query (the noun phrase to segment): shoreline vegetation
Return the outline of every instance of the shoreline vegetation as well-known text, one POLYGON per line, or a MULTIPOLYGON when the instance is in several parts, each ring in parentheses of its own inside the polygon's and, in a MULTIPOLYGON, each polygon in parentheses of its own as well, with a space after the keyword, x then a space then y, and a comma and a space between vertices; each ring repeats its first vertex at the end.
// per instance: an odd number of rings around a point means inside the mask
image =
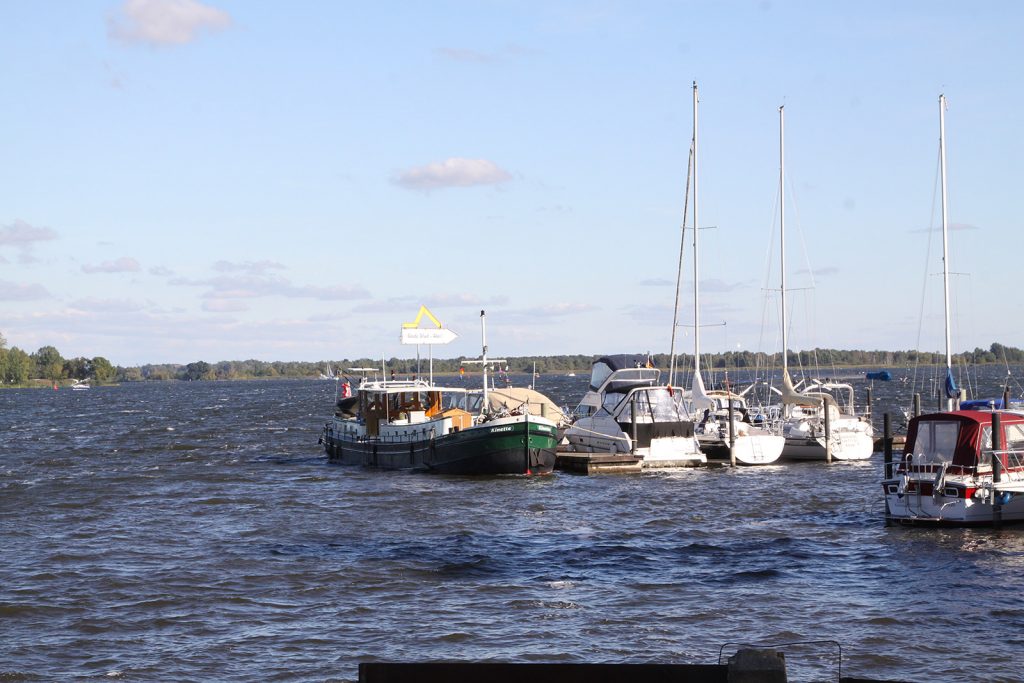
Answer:
MULTIPOLYGON (((311 379, 332 371, 339 376, 356 377, 348 369, 353 367, 380 368, 382 360, 366 358, 317 361, 265 361, 253 360, 209 362, 197 361, 186 364, 146 364, 138 366, 115 366, 102 356, 91 358, 80 357, 65 359, 54 346, 45 346, 30 354, 16 347, 8 348, 4 337, 0 334, 0 386, 11 388, 69 386, 76 380, 88 380, 97 385, 143 381, 201 381, 267 379, 311 379)), ((833 369, 914 367, 945 364, 944 354, 931 352, 814 349, 788 352, 789 366, 833 369)), ((506 372, 530 374, 533 370, 542 375, 575 373, 589 376, 591 364, 599 355, 507 356, 506 372)), ((781 365, 779 353, 730 351, 721 353, 702 354, 703 364, 715 371, 771 370, 781 365)), ((1024 350, 994 342, 989 348, 963 352, 953 355, 954 365, 963 366, 985 364, 1024 365, 1024 350)), ((384 361, 388 373, 405 377, 427 373, 427 360, 393 358, 384 361)), ((440 376, 458 375, 464 367, 466 374, 479 373, 477 366, 463 364, 469 356, 449 359, 433 359, 433 373, 440 376)), ((652 366, 663 369, 669 366, 669 353, 647 354, 652 366)), ((677 354, 677 367, 685 369, 693 366, 693 354, 677 354)))

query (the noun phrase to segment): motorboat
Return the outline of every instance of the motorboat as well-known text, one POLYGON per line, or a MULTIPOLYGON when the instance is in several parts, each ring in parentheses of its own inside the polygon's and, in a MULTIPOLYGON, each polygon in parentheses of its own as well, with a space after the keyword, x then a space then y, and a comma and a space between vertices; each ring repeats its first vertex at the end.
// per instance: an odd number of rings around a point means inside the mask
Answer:
POLYGON ((959 410, 955 411, 926 414, 911 419, 902 459, 893 464, 882 483, 888 518, 899 522, 958 525, 989 525, 997 520, 1007 522, 1024 521, 1024 411, 959 410), (993 449, 994 424, 998 415, 999 449, 993 449))
POLYGON ((89 390, 91 387, 90 383, 88 379, 84 380, 74 380, 71 389, 75 391, 82 391, 89 390))
POLYGON ((620 355, 602 356, 593 362, 589 387, 573 414, 573 422, 565 432, 568 451, 590 453, 634 454, 642 457, 642 466, 648 468, 689 467, 701 465, 707 462, 694 435, 694 425, 682 401, 682 392, 660 383, 660 370, 651 366, 647 357, 640 355, 620 355))
POLYGON ((557 422, 540 414, 543 409, 536 403, 523 401, 511 406, 505 401, 497 408, 492 407, 487 386, 488 364, 485 340, 483 353, 484 381, 483 390, 440 386, 418 379, 407 380, 365 379, 360 382, 353 396, 339 400, 334 417, 324 425, 320 439, 331 462, 385 469, 404 469, 451 474, 481 475, 550 473, 554 468, 558 438, 557 422))

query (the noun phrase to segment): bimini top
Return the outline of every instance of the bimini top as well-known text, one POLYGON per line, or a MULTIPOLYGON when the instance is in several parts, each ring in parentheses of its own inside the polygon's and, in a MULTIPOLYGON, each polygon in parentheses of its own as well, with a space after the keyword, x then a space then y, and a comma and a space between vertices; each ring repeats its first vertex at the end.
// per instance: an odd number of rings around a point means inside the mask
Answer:
MULTIPOLYGON (((925 414, 912 419, 909 424, 904 454, 916 454, 915 459, 924 454, 933 458, 945 450, 943 459, 950 463, 948 452, 952 450, 951 464, 966 467, 975 467, 983 450, 991 450, 991 426, 993 413, 989 411, 960 410, 951 412, 925 414)), ((1024 438, 1024 412, 1000 412, 1003 435, 1001 439, 1002 450, 1020 449, 1024 438)))
POLYGON ((647 355, 633 354, 619 354, 601 357, 593 362, 590 384, 590 390, 597 391, 624 393, 636 386, 650 386, 656 384, 660 376, 660 370, 647 366, 648 360, 647 355))

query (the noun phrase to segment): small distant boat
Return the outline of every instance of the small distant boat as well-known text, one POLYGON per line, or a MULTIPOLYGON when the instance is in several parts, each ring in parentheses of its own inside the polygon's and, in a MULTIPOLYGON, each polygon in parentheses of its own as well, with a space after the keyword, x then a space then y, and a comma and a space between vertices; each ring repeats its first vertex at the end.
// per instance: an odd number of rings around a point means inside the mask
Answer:
POLYGON ((865 373, 866 379, 871 380, 883 381, 887 382, 893 379, 891 372, 887 370, 883 370, 879 371, 869 371, 865 373))
POLYGON ((572 372, 570 372, 565 376, 570 377, 576 377, 576 373, 572 372))
POLYGON ((72 390, 76 391, 80 391, 89 390, 90 388, 89 380, 75 380, 71 387, 72 390))
POLYGON ((335 380, 339 378, 334 372, 329 364, 328 364, 326 373, 322 371, 319 375, 319 380, 335 380))

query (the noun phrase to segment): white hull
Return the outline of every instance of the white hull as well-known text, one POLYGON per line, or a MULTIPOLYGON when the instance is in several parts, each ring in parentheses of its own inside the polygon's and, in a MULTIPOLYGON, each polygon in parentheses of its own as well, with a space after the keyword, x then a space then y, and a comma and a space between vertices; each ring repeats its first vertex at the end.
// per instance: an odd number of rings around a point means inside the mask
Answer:
MULTIPOLYGON (((908 478, 902 475, 884 482, 887 516, 896 521, 961 525, 986 525, 994 523, 994 511, 991 476, 967 477, 941 477, 938 473, 934 476, 908 478), (941 490, 936 491, 937 480, 941 490)), ((1024 492, 1017 492, 1024 487, 1024 473, 1016 472, 1009 475, 1012 479, 1003 486, 1016 491, 997 490, 995 497, 1001 504, 1001 522, 1024 522, 1024 492)))
POLYGON ((781 458, 786 440, 782 437, 764 433, 736 436, 732 449, 730 450, 727 437, 723 438, 716 435, 698 436, 702 448, 713 460, 730 461, 734 456, 737 464, 750 466, 775 464, 781 458))
MULTIPOLYGON (((833 460, 847 461, 868 460, 874 452, 874 442, 872 437, 863 431, 844 431, 833 434, 831 454, 833 460)), ((824 436, 817 437, 805 436, 793 436, 785 438, 785 444, 782 454, 784 458, 790 460, 823 461, 827 459, 824 436)))

